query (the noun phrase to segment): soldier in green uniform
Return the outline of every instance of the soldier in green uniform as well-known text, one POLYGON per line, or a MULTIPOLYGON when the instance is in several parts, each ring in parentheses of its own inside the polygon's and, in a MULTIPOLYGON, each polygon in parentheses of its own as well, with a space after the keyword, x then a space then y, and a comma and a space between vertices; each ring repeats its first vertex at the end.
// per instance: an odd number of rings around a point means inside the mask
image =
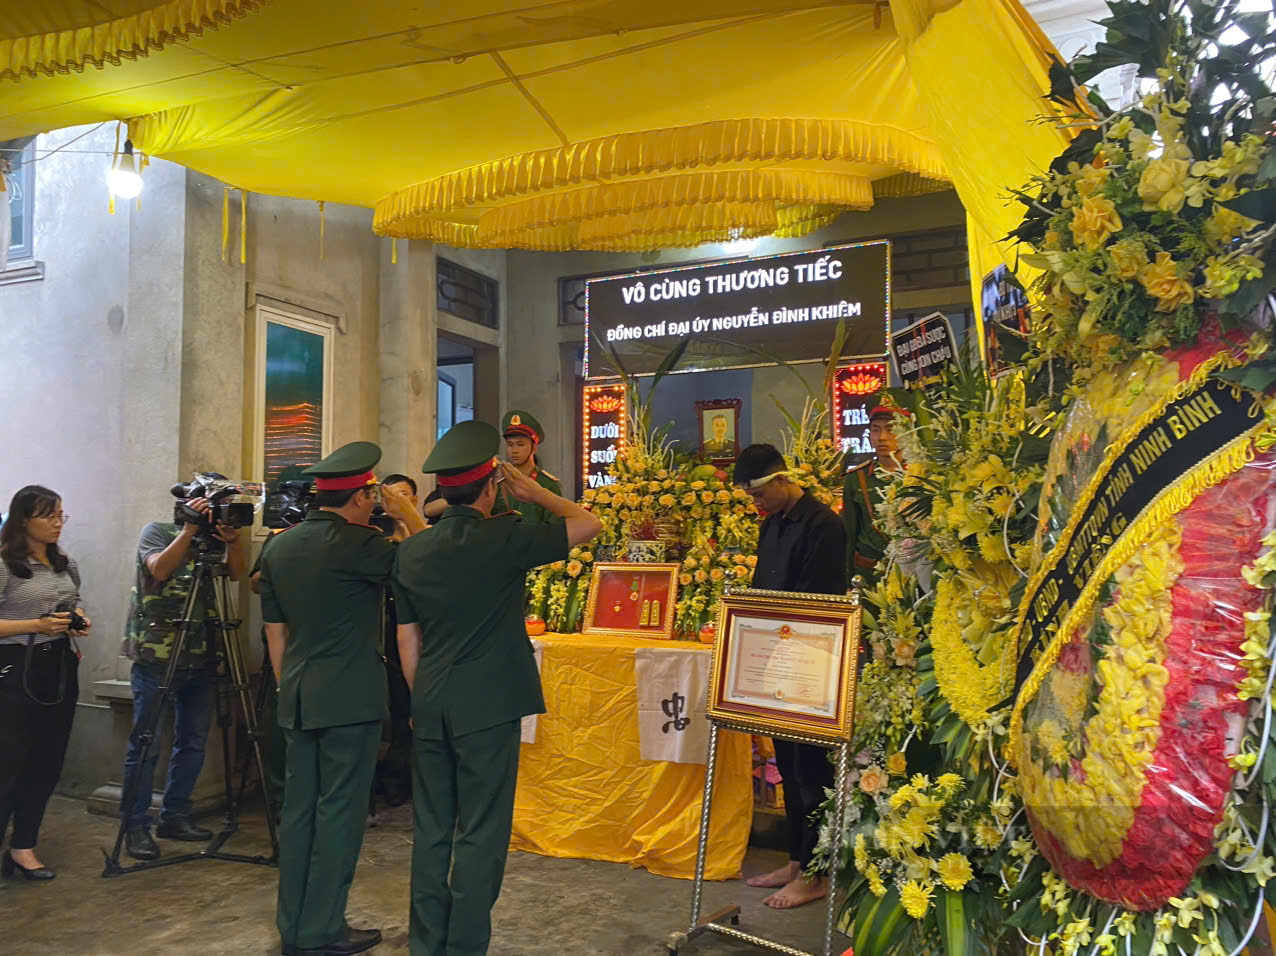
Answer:
POLYGON ((500 435, 491 425, 475 421, 459 423, 440 439, 422 469, 435 474, 449 506, 433 529, 400 545, 393 582, 399 622, 398 641, 404 672, 413 693, 414 767, 414 841, 411 890, 410 949, 413 956, 479 956, 487 952, 491 933, 490 910, 499 895, 511 831, 522 716, 545 711, 539 676, 524 624, 524 582, 528 569, 567 558, 570 547, 590 541, 602 529, 599 520, 579 506, 552 493, 517 468, 497 461, 500 435), (536 506, 558 520, 533 524, 514 515, 491 516, 500 482, 513 499, 536 506))
MULTIPOLYGON (((278 820, 282 807, 285 779, 286 738, 277 718, 277 685, 270 663, 264 624, 261 633, 265 666, 265 674, 268 683, 261 720, 262 732, 266 739, 267 754, 266 767, 271 810, 278 820)), ((274 529, 264 542, 250 573, 251 587, 254 593, 260 593, 261 564, 266 551, 285 529, 274 529)), ((283 469, 276 480, 275 490, 285 481, 304 481, 312 485, 313 478, 303 475, 301 466, 291 465, 283 469)))
MULTIPOLYGON (((285 955, 342 956, 367 950, 380 941, 380 930, 351 930, 344 921, 345 906, 365 828, 369 794, 386 703, 386 677, 378 647, 382 593, 393 569, 396 546, 368 523, 379 496, 372 469, 381 457, 380 449, 369 441, 347 444, 305 472, 315 478, 316 495, 305 520, 276 539, 263 555, 259 585, 271 661, 279 685, 278 718, 287 739, 286 783, 281 824, 277 921, 285 955)), ((412 518, 397 494, 388 491, 382 496, 388 513, 411 524, 412 518)))
MULTIPOLYGON (((528 411, 512 410, 505 415, 502 421, 502 432, 505 442, 507 460, 519 471, 556 496, 562 496, 562 489, 558 479, 541 468, 536 458, 536 449, 545 439, 544 429, 528 411)), ((560 520, 536 503, 517 501, 498 488, 498 497, 493 514, 499 514, 510 511, 518 512, 526 523, 546 523, 560 520)))
POLYGON ((893 419, 896 414, 907 414, 893 406, 877 405, 869 413, 869 434, 877 457, 850 470, 844 481, 842 515, 848 549, 847 562, 848 582, 858 574, 870 587, 876 578, 875 566, 884 554, 889 539, 875 527, 875 507, 880 498, 879 490, 888 482, 883 476, 899 469, 898 444, 893 431, 893 419))

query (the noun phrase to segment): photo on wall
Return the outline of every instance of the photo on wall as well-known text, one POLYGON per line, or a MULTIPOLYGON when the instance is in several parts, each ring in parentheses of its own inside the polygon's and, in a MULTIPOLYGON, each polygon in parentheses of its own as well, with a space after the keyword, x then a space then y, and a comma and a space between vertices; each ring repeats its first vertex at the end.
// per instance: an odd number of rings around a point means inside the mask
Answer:
POLYGON ((700 455, 712 463, 733 463, 739 452, 739 416, 742 405, 742 398, 696 401, 696 407, 700 430, 700 455))

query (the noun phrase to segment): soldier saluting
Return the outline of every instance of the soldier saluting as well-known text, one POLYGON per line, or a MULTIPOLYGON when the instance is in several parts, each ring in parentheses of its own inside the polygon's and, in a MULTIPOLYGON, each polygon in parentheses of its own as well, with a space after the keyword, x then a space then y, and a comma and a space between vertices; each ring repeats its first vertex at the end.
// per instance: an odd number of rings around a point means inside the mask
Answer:
MULTIPOLYGON (((545 432, 538 420, 528 412, 520 410, 508 411, 502 421, 502 436, 505 441, 507 461, 517 470, 556 496, 562 496, 561 486, 557 478, 541 468, 536 456, 536 450, 545 438, 545 432)), ((510 511, 518 512, 526 523, 544 523, 561 520, 538 504, 514 499, 498 488, 498 497, 493 513, 498 514, 510 511)))
POLYGON ((387 488, 382 496, 373 472, 382 452, 370 441, 347 444, 303 473, 315 478, 315 500, 304 521, 277 537, 263 554, 259 586, 270 657, 279 688, 277 711, 287 742, 285 793, 281 819, 277 923, 285 956, 344 956, 369 949, 381 940, 380 930, 350 930, 343 917, 365 828, 368 800, 387 699, 385 668, 379 650, 381 595, 393 569, 396 548, 369 520, 380 497, 389 513, 415 531, 424 526, 420 516, 401 503, 402 492, 387 488))
POLYGON ((522 716, 545 711, 540 679, 524 625, 525 577, 529 569, 566 558, 570 548, 593 539, 602 525, 589 511, 551 492, 515 467, 497 462, 500 433, 489 424, 467 420, 443 435, 422 468, 435 474, 448 507, 430 532, 402 543, 392 581, 399 619, 398 640, 404 674, 412 690, 414 840, 411 889, 410 942, 412 956, 479 956, 487 952, 491 933, 490 910, 499 895, 511 832, 522 716), (491 517, 500 483, 513 499, 540 508, 555 521, 533 524, 513 514, 491 517))

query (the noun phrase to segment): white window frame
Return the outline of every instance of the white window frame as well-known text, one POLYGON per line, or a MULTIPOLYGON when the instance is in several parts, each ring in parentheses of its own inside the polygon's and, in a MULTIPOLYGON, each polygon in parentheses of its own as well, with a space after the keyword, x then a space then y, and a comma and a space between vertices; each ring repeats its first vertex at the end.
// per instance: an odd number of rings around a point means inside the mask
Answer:
MULTIPOLYGON (((27 235, 21 244, 11 244, 8 249, 8 258, 11 263, 25 263, 34 258, 34 207, 35 168, 34 161, 35 143, 34 139, 18 154, 10 154, 18 165, 17 170, 9 174, 9 191, 2 194, 8 202, 13 202, 13 188, 20 185, 24 193, 20 201, 25 211, 24 220, 27 235)), ((6 215, 12 215, 7 204, 4 211, 6 215)))
MULTIPOLYGON (((331 453, 333 424, 332 404, 334 365, 335 329, 333 325, 283 310, 276 306, 257 303, 255 311, 256 331, 253 442, 253 480, 265 482, 265 402, 267 327, 271 323, 322 336, 324 349, 322 399, 321 458, 331 453)), ((270 532, 259 522, 254 525, 254 538, 264 538, 270 532)))

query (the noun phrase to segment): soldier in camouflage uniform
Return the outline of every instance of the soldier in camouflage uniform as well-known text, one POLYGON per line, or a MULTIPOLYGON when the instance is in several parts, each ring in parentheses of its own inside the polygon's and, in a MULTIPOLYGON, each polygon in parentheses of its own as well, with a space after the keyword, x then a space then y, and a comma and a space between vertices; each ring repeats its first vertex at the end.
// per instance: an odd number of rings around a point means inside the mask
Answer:
MULTIPOLYGON (((151 522, 141 532, 136 562, 136 582, 132 592, 124 645, 125 654, 134 662, 131 675, 134 722, 124 766, 123 794, 128 794, 134 774, 141 775, 130 806, 122 798, 120 812, 126 823, 126 850, 132 858, 147 860, 157 858, 161 851, 149 833, 152 784, 158 753, 152 746, 145 764, 139 767, 140 731, 159 702, 160 687, 173 647, 184 607, 195 573, 195 550, 192 546, 198 525, 151 522)), ((173 741, 157 837, 192 842, 209 840, 213 833, 192 823, 190 798, 203 765, 205 746, 210 724, 217 660, 210 654, 208 629, 195 628, 190 634, 173 681, 170 698, 173 715, 173 741)), ((239 530, 220 525, 214 536, 226 545, 224 556, 232 582, 239 579, 244 567, 244 548, 239 530)), ((203 621, 216 615, 210 595, 197 603, 192 618, 203 621)), ((210 505, 203 498, 187 502, 195 510, 207 515, 210 505)))

